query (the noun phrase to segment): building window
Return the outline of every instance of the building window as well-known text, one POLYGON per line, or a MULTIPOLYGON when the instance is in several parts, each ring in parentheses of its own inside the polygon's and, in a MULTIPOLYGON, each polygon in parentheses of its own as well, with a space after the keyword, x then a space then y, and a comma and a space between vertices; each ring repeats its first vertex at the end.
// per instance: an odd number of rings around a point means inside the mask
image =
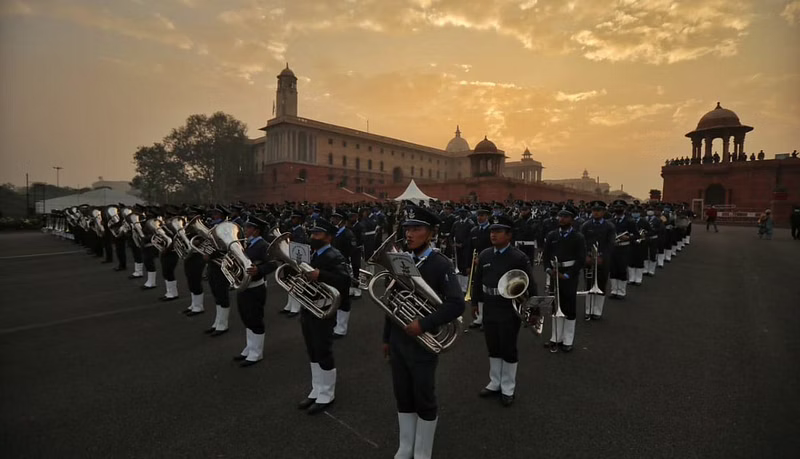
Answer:
POLYGON ((436 179, 439 180, 440 178, 440 172, 441 171, 437 170, 436 175, 436 179))
POLYGON ((341 179, 340 186, 342 187, 346 187, 348 184, 348 176, 344 175, 343 177, 342 175, 342 181, 341 179))
POLYGON ((415 155, 413 154, 411 154, 411 159, 414 160, 415 159, 415 155))
POLYGON ((379 182, 379 184, 383 185, 385 183, 383 179, 380 179, 379 182))
POLYGON ((394 150, 391 150, 391 156, 394 156, 394 152, 395 154, 394 150))
POLYGON ((360 149, 360 144, 356 144, 356 149, 360 149))
POLYGON ((380 153, 383 154, 384 152, 384 148, 380 148, 380 153))
POLYGON ((429 158, 429 163, 432 163, 432 158, 429 158))
POLYGON ((405 156, 405 152, 401 152, 401 158, 404 158, 405 156))
POLYGON ((368 151, 371 152, 372 152, 372 146, 368 146, 368 151))
POLYGON ((360 185, 360 177, 356 177, 355 180, 356 185, 360 185))
POLYGON ((348 157, 344 156, 342 158, 342 165, 343 167, 347 167, 347 158, 348 157))
POLYGON ((384 162, 382 161, 381 160, 379 165, 380 167, 380 171, 383 172, 384 170, 384 162))
POLYGON ((329 165, 333 165, 333 154, 331 153, 329 153, 328 158, 328 163, 329 165))
POLYGON ((328 177, 328 181, 331 182, 334 180, 334 176, 333 174, 329 174, 328 177))
POLYGON ((411 175, 413 176, 415 172, 415 167, 413 166, 411 166, 411 175))
POLYGON ((440 161, 438 158, 437 160, 437 165, 441 164, 440 163, 440 161))
POLYGON ((445 180, 447 180, 447 172, 445 172, 444 177, 445 180))
POLYGON ((347 143, 346 141, 342 141, 342 147, 347 147, 347 143))
POLYGON ((423 177, 424 179, 424 168, 420 167, 420 177, 423 177))
POLYGON ((333 139, 331 138, 328 139, 328 144, 331 145, 333 145, 333 139))
POLYGON ((368 182, 369 185, 372 185, 374 181, 372 178, 369 178, 367 182, 368 182))
POLYGON ((461 179, 461 172, 458 172, 457 177, 459 179, 461 179))
POLYGON ((368 159, 368 170, 372 170, 372 160, 370 159, 368 159))
POLYGON ((304 181, 308 180, 307 179, 307 174, 308 176, 306 169, 301 169, 298 174, 298 177, 304 181))
POLYGON ((355 161, 355 166, 356 170, 360 170, 360 158, 357 157, 355 161))
POLYGON ((430 168, 428 171, 428 178, 431 178, 432 176, 432 171, 430 168))

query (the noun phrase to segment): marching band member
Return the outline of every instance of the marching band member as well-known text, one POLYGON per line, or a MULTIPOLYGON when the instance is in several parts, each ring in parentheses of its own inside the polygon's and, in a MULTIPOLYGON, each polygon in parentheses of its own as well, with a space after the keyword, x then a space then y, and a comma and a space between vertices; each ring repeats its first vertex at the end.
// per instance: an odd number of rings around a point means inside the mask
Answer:
MULTIPOLYGON (((356 233, 357 226, 357 213, 343 210, 341 214, 345 217, 343 225, 344 224, 352 236, 354 246, 350 252, 349 262, 355 278, 355 286, 351 285, 350 292, 350 297, 361 298, 362 293, 357 280, 359 276, 354 273, 360 273, 360 269, 362 268, 362 258, 363 242, 360 235, 356 233)), ((368 270, 368 265, 363 268, 368 270)))
MULTIPOLYGON (((477 219, 478 225, 471 229, 470 238, 470 248, 474 254, 479 254, 484 250, 491 246, 489 224, 489 216, 492 212, 485 208, 481 208, 477 210, 477 219)), ((477 302, 477 311, 473 310, 473 320, 468 328, 478 328, 482 327, 483 321, 483 302, 477 302)), ((478 262, 478 258, 476 255, 470 262, 470 268, 478 262)), ((473 291, 475 290, 473 281, 473 291)), ((471 287, 467 285, 467 290, 471 287)))
MULTIPOLYGON (((142 248, 142 254, 144 267, 146 271, 147 277, 145 284, 140 288, 143 290, 153 289, 157 287, 156 280, 157 273, 156 269, 155 260, 159 255, 158 250, 152 243, 152 238, 153 234, 148 230, 148 225, 143 224, 143 228, 145 236, 144 245, 142 248)), ((153 206, 147 207, 147 218, 155 218, 160 212, 160 208, 153 206)))
MULTIPOLYGON (((594 270, 592 275, 596 277, 597 285, 603 293, 595 295, 590 293, 586 295, 585 315, 583 320, 601 320, 604 304, 607 292, 607 285, 609 274, 608 261, 612 259, 615 240, 615 228, 613 224, 605 219, 606 209, 606 203, 598 200, 590 202, 592 217, 582 225, 581 232, 585 239, 587 254, 585 267, 594 270), (592 248, 594 244, 598 244, 597 270, 593 269, 595 261, 592 257, 592 248)), ((594 284, 595 278, 584 277, 588 289, 594 284)))
POLYGON ((656 270, 658 258, 662 255, 659 255, 659 239, 663 237, 664 229, 664 225, 660 218, 656 214, 656 207, 650 204, 646 213, 648 222, 652 228, 652 232, 648 236, 647 240, 648 252, 648 257, 645 263, 645 274, 649 276, 654 276, 656 270))
MULTIPOLYGON (((547 217, 542 219, 540 227, 541 227, 541 231, 539 234, 538 246, 543 249, 546 237, 550 232, 559 229, 559 220, 557 215, 560 208, 556 207, 554 203, 548 203, 549 207, 547 217)), ((545 276, 545 288, 550 289, 550 276, 545 276)))
POLYGON ((477 303, 481 301, 484 305, 483 323, 485 340, 489 355, 489 384, 479 392, 479 397, 486 397, 500 395, 503 406, 510 406, 514 400, 518 360, 517 339, 521 323, 520 319, 513 308, 512 301, 501 296, 498 290, 498 282, 503 275, 514 268, 527 272, 529 281, 527 292, 531 297, 536 295, 536 288, 529 258, 518 248, 511 246, 513 221, 505 215, 493 216, 490 232, 492 247, 483 250, 479 255, 474 274, 474 286, 472 294, 473 309, 477 309, 477 303))
MULTIPOLYGON (((578 279, 585 262, 586 254, 585 240, 582 234, 573 228, 573 219, 577 211, 574 207, 566 205, 557 213, 559 228, 550 232, 546 237, 543 258, 543 264, 549 277, 555 274, 555 267, 558 271, 558 291, 553 293, 558 296, 560 309, 565 317, 553 317, 551 339, 545 346, 549 348, 551 352, 556 352, 560 349, 565 352, 572 351, 575 332, 578 279), (558 266, 553 266, 554 257, 558 258, 558 266)), ((551 279, 550 286, 551 290, 555 290, 556 281, 551 279)))
MULTIPOLYGON (((191 305, 183 312, 188 316, 193 316, 204 312, 203 272, 205 268, 205 261, 202 254, 192 251, 184 260, 184 269, 191 298, 191 305)), ((194 217, 203 213, 203 207, 192 206, 186 208, 187 223, 194 217)))
MULTIPOLYGON (((306 232, 303 226, 304 218, 303 214, 298 210, 293 210, 290 217, 291 225, 291 241, 297 243, 308 244, 306 232)), ((295 299, 290 295, 288 295, 285 307, 280 312, 290 318, 296 317, 300 313, 301 307, 301 303, 295 299)))
POLYGON ((519 248, 531 261, 535 260, 536 242, 536 226, 531 214, 531 207, 529 203, 523 202, 520 206, 520 213, 518 219, 514 222, 513 231, 513 239, 515 246, 519 248))
POLYGON ((454 250, 455 264, 458 280, 461 287, 462 291, 466 293, 469 272, 471 267, 471 251, 470 247, 471 233, 474 224, 469 217, 469 213, 467 209, 462 207, 457 210, 457 218, 453 224, 451 231, 453 240, 454 250))
POLYGON ((613 201, 614 216, 612 220, 617 236, 616 245, 610 267, 611 299, 624 299, 626 296, 631 242, 636 239, 638 234, 635 223, 625 215, 625 210, 627 206, 626 202, 622 199, 613 201))
MULTIPOLYGON (((178 299, 179 296, 175 271, 179 258, 171 243, 160 255, 160 260, 162 268, 162 275, 165 282, 165 295, 160 298, 161 301, 172 301, 178 299)), ((167 218, 178 216, 175 208, 165 206, 164 215, 167 218)))
MULTIPOLYGON (((343 211, 336 211, 331 216, 331 222, 337 229, 332 244, 344 257, 346 261, 351 261, 353 252, 356 251, 356 243, 355 238, 352 232, 345 224, 347 212, 343 211)), ((350 304, 348 301, 346 305, 344 303, 338 308, 336 324, 333 331, 333 335, 334 339, 342 338, 347 334, 350 311, 350 304)), ((353 277, 358 278, 359 272, 355 266, 351 267, 351 263, 347 263, 348 268, 352 268, 350 276, 351 280, 348 292, 348 296, 353 296, 353 277)), ((359 298, 361 295, 360 288, 356 285, 355 289, 358 293, 359 298)))
POLYGON ((427 351, 412 337, 431 331, 460 317, 464 309, 463 295, 450 262, 445 256, 432 250, 431 244, 439 218, 422 207, 409 206, 403 226, 408 247, 419 266, 421 277, 442 299, 442 303, 435 312, 425 317, 415 320, 403 329, 387 317, 385 321, 383 340, 384 355, 390 355, 394 393, 397 405, 399 428, 399 447, 395 455, 396 459, 411 458, 431 458, 438 415, 438 410, 435 392, 435 373, 439 355, 427 351))
POLYGON ((264 318, 264 308, 267 297, 267 292, 264 277, 277 269, 277 264, 268 258, 268 244, 262 237, 262 233, 269 227, 267 222, 255 216, 251 216, 244 224, 244 233, 247 240, 244 250, 246 256, 251 260, 252 264, 246 271, 250 276, 250 281, 246 289, 237 293, 237 307, 242 321, 246 328, 246 346, 240 355, 235 356, 233 360, 241 362, 240 367, 248 367, 254 365, 263 359, 263 352, 265 331, 264 318))
MULTIPOLYGON (((308 396, 298 404, 298 408, 305 410, 310 415, 322 412, 335 400, 335 390, 337 374, 333 353, 333 330, 336 323, 336 318, 319 319, 304 307, 301 311, 300 323, 309 358, 312 377, 312 389, 308 396)), ((327 284, 339 291, 341 301, 340 308, 350 309, 349 289, 351 281, 347 259, 331 244, 338 229, 333 224, 319 217, 311 229, 310 243, 312 251, 311 267, 315 270, 306 275, 309 280, 327 284)))
POLYGON ((648 237, 653 232, 652 228, 646 219, 642 217, 643 208, 638 205, 632 209, 631 216, 636 228, 637 240, 632 244, 628 275, 628 282, 638 287, 642 284, 645 265, 645 261, 648 256, 648 237))
MULTIPOLYGON (((130 247, 134 261, 134 271, 128 277, 128 279, 137 279, 145 276, 143 271, 144 267, 143 261, 142 248, 137 245, 133 237, 133 227, 126 235, 128 247, 130 247)), ((145 207, 140 204, 135 204, 133 209, 135 213, 140 216, 140 221, 143 222, 145 207)))
MULTIPOLYGON (((118 262, 118 266, 113 271, 127 271, 127 252, 126 248, 127 238, 127 234, 123 233, 116 237, 111 234, 110 235, 113 239, 113 243, 118 262)), ((121 204, 118 208, 120 219, 119 223, 115 227, 126 224, 122 212, 126 205, 121 204)), ((109 233, 111 233, 109 226, 109 233)))
MULTIPOLYGON (((204 332, 212 337, 222 335, 228 331, 229 324, 230 302, 229 291, 230 283, 222 272, 219 264, 213 260, 222 257, 222 253, 217 252, 214 256, 203 256, 204 260, 207 264, 207 274, 209 286, 215 299, 215 320, 212 326, 204 332)), ((216 225, 224 221, 229 213, 228 209, 223 206, 219 205, 211 210, 211 220, 208 224, 209 229, 216 225)))

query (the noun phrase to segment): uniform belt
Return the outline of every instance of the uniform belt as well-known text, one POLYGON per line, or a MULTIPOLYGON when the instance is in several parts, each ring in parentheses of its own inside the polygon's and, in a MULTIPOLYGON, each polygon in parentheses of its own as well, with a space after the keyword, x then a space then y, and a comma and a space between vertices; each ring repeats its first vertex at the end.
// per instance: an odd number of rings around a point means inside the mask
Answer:
POLYGON ((620 242, 616 245, 619 246, 625 246, 630 245, 630 241, 622 241, 624 242, 620 242))
POLYGON ((654 236, 650 236, 649 239, 656 239, 660 236, 656 235, 654 236))
POLYGON ((517 241, 516 244, 518 246, 536 246, 536 241, 517 241))
POLYGON ((264 279, 259 279, 259 280, 249 283, 247 288, 253 288, 261 286, 265 284, 265 283, 264 279))
POLYGON ((491 288, 484 285, 483 287, 482 285, 483 292, 488 295, 490 295, 499 296, 500 294, 499 290, 496 288, 491 288))
POLYGON ((375 235, 376 233, 376 231, 369 231, 371 232, 366 232, 362 234, 367 236, 371 235, 375 235))
POLYGON ((560 267, 565 267, 565 268, 574 266, 575 264, 575 260, 568 260, 570 261, 561 262, 557 265, 560 267))

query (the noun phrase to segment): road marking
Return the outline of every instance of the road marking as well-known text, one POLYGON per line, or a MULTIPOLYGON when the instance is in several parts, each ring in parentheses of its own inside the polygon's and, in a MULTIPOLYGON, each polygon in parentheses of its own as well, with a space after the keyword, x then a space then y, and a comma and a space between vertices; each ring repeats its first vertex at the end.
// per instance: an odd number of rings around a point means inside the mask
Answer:
POLYGON ((379 445, 366 437, 344 422, 330 414, 328 411, 324 411, 325 414, 353 433, 362 440, 376 449, 379 449, 379 445))
POLYGON ((26 331, 44 328, 71 323, 80 321, 87 320, 109 316, 123 313, 140 311, 155 308, 160 306, 160 304, 148 304, 150 305, 129 308, 92 314, 66 319, 59 320, 4 329, 0 329, 0 335, 10 334, 22 331, 26 331))
POLYGON ((84 252, 81 250, 74 250, 76 251, 53 252, 37 254, 20 255, 12 256, 8 256, 0 257, 0 260, 11 259, 27 258, 36 257, 56 255, 69 254, 84 252))

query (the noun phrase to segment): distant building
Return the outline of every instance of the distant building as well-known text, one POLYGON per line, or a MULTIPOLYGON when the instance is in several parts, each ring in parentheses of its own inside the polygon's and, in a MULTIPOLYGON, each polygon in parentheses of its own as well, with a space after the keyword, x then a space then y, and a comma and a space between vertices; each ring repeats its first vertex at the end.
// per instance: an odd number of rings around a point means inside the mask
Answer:
POLYGON ((112 181, 100 180, 91 184, 92 189, 104 188, 108 188, 124 193, 132 193, 132 188, 129 181, 112 181))
POLYGON ((585 192, 602 194, 606 194, 610 192, 610 184, 603 182, 604 183, 599 182, 599 177, 595 179, 591 178, 587 170, 584 170, 581 178, 566 179, 544 180, 544 183, 563 186, 585 192))

